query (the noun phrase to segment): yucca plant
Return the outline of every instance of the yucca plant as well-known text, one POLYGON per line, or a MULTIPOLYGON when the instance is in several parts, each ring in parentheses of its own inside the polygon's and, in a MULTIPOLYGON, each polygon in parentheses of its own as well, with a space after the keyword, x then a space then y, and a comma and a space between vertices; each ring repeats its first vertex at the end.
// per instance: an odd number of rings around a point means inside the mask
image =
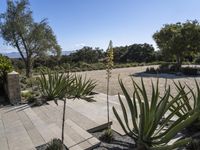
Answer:
POLYGON ((170 107, 182 99, 181 93, 178 93, 175 97, 171 97, 171 90, 169 85, 162 97, 160 94, 158 84, 159 84, 158 80, 156 86, 152 83, 152 90, 151 97, 148 96, 146 90, 143 80, 141 78, 141 87, 132 79, 134 89, 132 98, 128 93, 121 79, 119 79, 119 83, 125 97, 125 100, 128 106, 126 108, 124 103, 120 95, 118 95, 120 104, 122 109, 123 119, 122 119, 117 110, 113 106, 113 111, 119 123, 126 134, 135 140, 139 149, 164 150, 162 149, 170 150, 180 146, 182 146, 190 142, 192 138, 186 138, 178 141, 171 145, 168 145, 172 138, 174 138, 178 132, 179 132, 189 125, 199 116, 199 112, 194 112, 193 110, 189 113, 182 116, 173 122, 170 122, 170 119, 174 117, 178 111, 184 107, 184 104, 178 106, 176 110, 172 111, 168 111, 170 107), (166 114, 166 118, 164 117, 166 114))
POLYGON ((83 76, 81 75, 74 75, 73 78, 74 79, 71 85, 72 92, 71 90, 70 94, 71 92, 71 98, 75 98, 88 100, 88 101, 92 100, 93 96, 92 98, 91 94, 93 90, 96 86, 96 81, 95 81, 91 79, 87 79, 86 75, 83 79, 83 76))
MULTIPOLYGON (((197 92, 194 92, 194 88, 193 90, 187 83, 183 84, 179 81, 180 82, 174 82, 175 88, 176 86, 177 92, 179 92, 181 94, 182 98, 181 100, 177 102, 173 105, 170 108, 171 111, 173 111, 177 109, 177 107, 184 104, 184 108, 183 106, 178 112, 177 110, 176 115, 179 117, 181 117, 191 112, 192 111, 193 113, 197 111, 200 111, 200 88, 198 83, 196 79, 195 81, 196 88, 195 91, 197 92)), ((199 117, 190 125, 193 127, 199 128, 200 122, 200 117, 199 117)))

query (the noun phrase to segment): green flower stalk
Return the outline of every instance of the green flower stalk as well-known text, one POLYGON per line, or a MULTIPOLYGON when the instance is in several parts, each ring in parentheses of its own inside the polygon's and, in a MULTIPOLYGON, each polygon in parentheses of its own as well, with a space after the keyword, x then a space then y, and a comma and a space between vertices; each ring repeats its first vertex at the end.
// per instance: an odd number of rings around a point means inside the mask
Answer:
POLYGON ((114 64, 113 61, 113 45, 111 40, 109 43, 109 45, 107 51, 107 60, 106 58, 107 62, 106 70, 107 80, 107 114, 108 124, 108 128, 110 128, 110 124, 108 123, 110 123, 109 110, 109 95, 108 97, 109 93, 109 86, 111 75, 112 71, 111 73, 114 64))

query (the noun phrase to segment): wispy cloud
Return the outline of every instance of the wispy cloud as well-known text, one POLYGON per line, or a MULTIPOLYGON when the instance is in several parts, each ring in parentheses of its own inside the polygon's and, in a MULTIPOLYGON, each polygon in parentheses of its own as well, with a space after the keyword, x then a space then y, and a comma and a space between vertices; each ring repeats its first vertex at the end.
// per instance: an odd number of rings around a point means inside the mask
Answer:
POLYGON ((87 46, 83 43, 79 44, 77 44, 76 43, 75 48, 81 48, 85 46, 87 46))

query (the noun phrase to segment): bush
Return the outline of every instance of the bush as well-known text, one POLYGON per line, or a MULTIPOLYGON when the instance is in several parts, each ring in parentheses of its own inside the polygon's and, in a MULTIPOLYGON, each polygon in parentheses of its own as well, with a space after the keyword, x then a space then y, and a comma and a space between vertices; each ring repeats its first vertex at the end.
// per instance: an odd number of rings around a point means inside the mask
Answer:
POLYGON ((171 141, 177 134, 179 132, 188 126, 199 117, 200 112, 192 110, 185 114, 186 115, 181 116, 173 122, 169 121, 177 114, 175 113, 184 108, 184 104, 188 104, 184 101, 184 103, 179 103, 182 98, 180 92, 174 97, 171 96, 171 90, 170 86, 164 91, 164 95, 162 97, 159 91, 158 80, 156 86, 152 82, 151 96, 147 96, 146 89, 143 80, 141 80, 141 87, 132 79, 134 89, 133 93, 133 97, 131 98, 126 89, 121 79, 119 83, 125 97, 125 100, 128 105, 129 106, 125 107, 124 100, 122 100, 120 95, 118 95, 123 114, 123 122, 114 106, 113 111, 118 121, 125 133, 136 141, 138 149, 139 148, 156 150, 161 149, 173 149, 180 146, 187 144, 191 141, 191 138, 187 138, 179 140, 172 145, 167 145, 167 143, 171 141), (177 108, 173 110, 169 113, 170 109, 174 107, 175 104, 179 104, 177 108), (129 123, 128 110, 130 113, 131 120, 129 123))
POLYGON ((157 74, 157 69, 153 68, 155 67, 149 67, 151 68, 147 67, 146 72, 147 73, 153 74, 157 74))
POLYGON ((37 98, 36 97, 40 95, 36 95, 38 94, 31 91, 22 91, 21 93, 21 97, 29 103, 32 103, 37 101, 37 98))
POLYGON ((103 134, 100 138, 101 141, 109 143, 113 140, 113 133, 112 129, 106 129, 103 134))
POLYGON ((183 67, 182 69, 181 67, 181 72, 185 75, 193 76, 194 74, 194 76, 198 75, 198 70, 200 69, 196 68, 188 67, 183 67))
POLYGON ((92 91, 96 86, 96 82, 95 81, 91 79, 87 79, 85 75, 84 79, 80 74, 79 76, 75 75, 75 76, 72 77, 74 78, 70 88, 72 89, 70 95, 71 93, 71 98, 77 98, 88 100, 90 101, 92 98, 93 97, 88 95, 91 95, 92 91))
POLYGON ((200 55, 198 54, 195 59, 194 62, 196 64, 200 64, 200 55))
POLYGON ((57 72, 53 72, 49 70, 42 70, 39 78, 37 78, 39 85, 39 87, 41 91, 42 96, 43 96, 48 100, 53 100, 57 98, 61 99, 64 98, 69 92, 71 82, 72 84, 72 79, 71 77, 64 74, 65 73, 60 74, 57 72))
POLYGON ((49 143, 48 144, 48 145, 46 149, 46 150, 67 150, 65 148, 63 149, 63 145, 60 139, 54 139, 49 143))
POLYGON ((4 80, 5 82, 6 77, 6 73, 10 72, 13 68, 12 65, 12 64, 9 58, 6 57, 1 55, 0 53, 0 81, 2 84, 4 80))
POLYGON ((170 63, 165 63, 160 65, 159 64, 158 71, 160 73, 173 73, 177 72, 178 68, 176 64, 170 63))

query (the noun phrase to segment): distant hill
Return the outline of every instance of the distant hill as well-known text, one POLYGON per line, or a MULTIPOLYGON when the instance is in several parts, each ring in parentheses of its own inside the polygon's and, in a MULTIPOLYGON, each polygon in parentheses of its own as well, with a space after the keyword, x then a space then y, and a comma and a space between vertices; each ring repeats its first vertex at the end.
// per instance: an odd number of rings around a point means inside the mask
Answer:
MULTIPOLYGON (((20 58, 21 57, 19 53, 17 52, 11 52, 7 53, 0 53, 10 58, 20 58)), ((62 55, 68 55, 72 53, 73 52, 75 51, 62 51, 62 55)))

